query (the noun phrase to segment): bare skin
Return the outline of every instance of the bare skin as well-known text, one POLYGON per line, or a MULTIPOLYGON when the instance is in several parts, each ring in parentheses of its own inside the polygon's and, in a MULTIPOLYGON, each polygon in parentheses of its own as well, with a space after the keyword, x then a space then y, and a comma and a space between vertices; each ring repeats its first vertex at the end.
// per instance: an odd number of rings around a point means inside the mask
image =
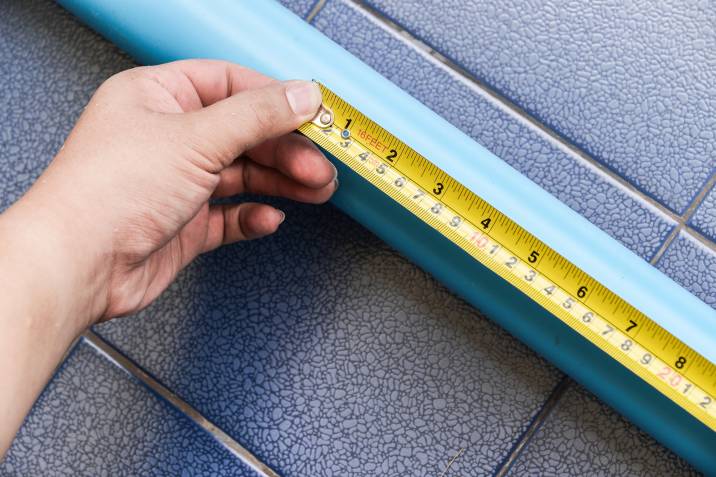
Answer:
POLYGON ((266 236, 276 231, 286 215, 266 204, 209 205, 210 198, 247 193, 279 196, 310 203, 326 202, 337 187, 336 170, 310 141, 292 132, 316 113, 321 100, 317 85, 302 81, 280 82, 240 66, 219 61, 191 60, 129 70, 110 78, 98 89, 55 159, 27 193, 0 216, 0 432, 0 459, 4 455, 24 418, 72 341, 93 323, 136 312, 152 302, 196 256, 225 244, 266 236))

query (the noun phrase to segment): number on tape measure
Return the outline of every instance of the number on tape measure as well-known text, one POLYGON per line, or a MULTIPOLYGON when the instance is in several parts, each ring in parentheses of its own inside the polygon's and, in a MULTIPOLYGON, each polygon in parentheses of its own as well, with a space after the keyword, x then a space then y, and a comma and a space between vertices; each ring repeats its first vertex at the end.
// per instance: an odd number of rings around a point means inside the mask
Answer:
POLYGON ((478 196, 321 84, 323 106, 317 118, 299 128, 301 132, 333 155, 351 169, 455 244, 529 297, 712 429, 716 431, 716 367, 640 312, 478 196))

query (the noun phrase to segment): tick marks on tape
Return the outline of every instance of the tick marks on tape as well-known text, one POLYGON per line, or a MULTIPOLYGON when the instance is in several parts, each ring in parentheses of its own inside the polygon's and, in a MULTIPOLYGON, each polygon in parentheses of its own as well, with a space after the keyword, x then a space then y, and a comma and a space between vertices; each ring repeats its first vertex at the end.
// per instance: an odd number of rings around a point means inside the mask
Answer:
POLYGON ((431 162, 321 84, 323 104, 314 119, 300 127, 300 131, 354 171, 470 255, 651 385, 712 429, 716 431, 716 367, 618 296, 431 162))

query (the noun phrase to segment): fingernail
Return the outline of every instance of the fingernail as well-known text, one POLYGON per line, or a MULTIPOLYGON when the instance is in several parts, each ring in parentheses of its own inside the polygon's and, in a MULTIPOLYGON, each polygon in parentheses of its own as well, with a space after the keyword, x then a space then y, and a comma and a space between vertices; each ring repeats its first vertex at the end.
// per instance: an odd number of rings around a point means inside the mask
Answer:
POLYGON ((312 117, 318 110, 322 100, 321 93, 317 83, 310 81, 289 81, 286 87, 286 97, 291 108, 296 115, 303 117, 312 117))
POLYGON ((279 210, 275 210, 280 214, 279 225, 285 221, 286 215, 283 211, 279 210))
POLYGON ((335 178, 334 181, 334 191, 338 189, 339 186, 339 182, 338 178, 335 178))
POLYGON ((333 167, 334 173, 334 180, 337 180, 338 175, 338 171, 336 167, 332 162, 331 165, 333 167))

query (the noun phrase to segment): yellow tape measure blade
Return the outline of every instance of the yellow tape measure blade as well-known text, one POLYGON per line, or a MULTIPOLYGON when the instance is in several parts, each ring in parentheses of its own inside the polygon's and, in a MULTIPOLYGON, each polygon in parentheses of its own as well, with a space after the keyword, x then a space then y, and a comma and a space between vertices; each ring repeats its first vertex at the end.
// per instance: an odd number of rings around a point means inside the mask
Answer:
POLYGON ((710 428, 716 431, 716 367, 624 300, 549 247, 480 197, 321 84, 324 104, 314 119, 299 128, 301 132, 365 179, 488 268, 511 284, 710 428))

